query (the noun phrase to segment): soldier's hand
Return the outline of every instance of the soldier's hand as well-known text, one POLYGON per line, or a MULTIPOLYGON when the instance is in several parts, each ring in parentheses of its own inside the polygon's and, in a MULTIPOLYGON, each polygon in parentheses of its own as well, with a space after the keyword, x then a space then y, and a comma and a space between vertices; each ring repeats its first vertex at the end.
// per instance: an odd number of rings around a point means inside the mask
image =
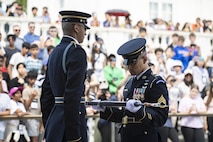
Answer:
POLYGON ((142 104, 141 101, 138 100, 131 99, 127 101, 127 103, 126 103, 126 109, 133 113, 137 112, 142 107, 141 105, 138 105, 138 104, 142 104), (137 105, 136 104, 137 104, 137 105))

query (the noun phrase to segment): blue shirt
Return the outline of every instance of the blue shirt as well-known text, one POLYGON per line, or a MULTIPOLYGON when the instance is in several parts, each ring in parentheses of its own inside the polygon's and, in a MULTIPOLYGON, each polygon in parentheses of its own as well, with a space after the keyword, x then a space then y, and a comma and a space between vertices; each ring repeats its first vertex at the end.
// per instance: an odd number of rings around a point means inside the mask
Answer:
POLYGON ((33 34, 32 34, 28 32, 24 37, 24 41, 31 43, 30 44, 34 42, 35 41, 40 41, 40 36, 33 34))
POLYGON ((173 57, 174 60, 179 60, 183 63, 184 69, 182 70, 184 70, 187 68, 189 61, 194 57, 189 55, 185 56, 185 54, 189 54, 189 49, 186 47, 181 46, 177 46, 173 49, 175 54, 173 57))

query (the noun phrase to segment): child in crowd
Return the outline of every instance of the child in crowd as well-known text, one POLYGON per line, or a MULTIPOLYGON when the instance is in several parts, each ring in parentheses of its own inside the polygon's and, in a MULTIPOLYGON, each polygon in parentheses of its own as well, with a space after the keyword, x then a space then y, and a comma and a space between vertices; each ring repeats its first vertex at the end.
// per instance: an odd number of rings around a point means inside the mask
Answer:
MULTIPOLYGON (((27 84, 23 91, 23 96, 24 104, 26 109, 30 114, 39 115, 41 114, 40 103, 40 97, 41 93, 40 89, 35 87, 34 85, 37 77, 37 72, 35 71, 29 71, 26 77, 27 83, 27 84)), ((26 127, 29 135, 31 139, 31 142, 38 142, 38 138, 40 130, 40 121, 36 119, 29 119, 27 120, 26 121, 26 127)))
MULTIPOLYGON (((20 139, 27 139, 25 140, 30 141, 29 136, 27 134, 23 120, 8 120, 5 132, 5 141, 9 141, 11 138, 15 141, 18 141, 20 139)), ((12 89, 11 87, 9 94, 11 98, 10 103, 11 109, 10 114, 14 114, 18 116, 18 117, 22 117, 29 114, 26 110, 23 103, 22 102, 22 92, 23 88, 21 87, 13 87, 12 89)))

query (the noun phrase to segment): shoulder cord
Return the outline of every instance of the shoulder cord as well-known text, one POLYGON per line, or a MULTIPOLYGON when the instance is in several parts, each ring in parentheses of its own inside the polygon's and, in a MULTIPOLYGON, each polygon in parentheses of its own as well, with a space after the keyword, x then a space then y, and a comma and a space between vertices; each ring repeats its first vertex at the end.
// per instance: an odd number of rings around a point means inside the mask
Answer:
POLYGON ((63 70, 65 74, 67 73, 66 66, 66 57, 67 53, 70 48, 70 46, 71 48, 73 44, 76 48, 76 43, 74 41, 70 41, 72 42, 68 45, 67 46, 65 50, 64 51, 62 59, 62 64, 63 70))

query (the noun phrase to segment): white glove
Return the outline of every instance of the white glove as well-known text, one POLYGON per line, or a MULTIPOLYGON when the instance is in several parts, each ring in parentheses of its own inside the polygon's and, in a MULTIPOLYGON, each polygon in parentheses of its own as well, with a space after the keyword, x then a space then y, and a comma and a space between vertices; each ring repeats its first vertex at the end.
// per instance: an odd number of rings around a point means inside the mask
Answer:
POLYGON ((142 104, 141 101, 132 99, 131 99, 127 101, 126 105, 126 109, 133 113, 137 112, 142 106, 138 105, 139 106, 134 105, 137 103, 138 104, 142 104))

